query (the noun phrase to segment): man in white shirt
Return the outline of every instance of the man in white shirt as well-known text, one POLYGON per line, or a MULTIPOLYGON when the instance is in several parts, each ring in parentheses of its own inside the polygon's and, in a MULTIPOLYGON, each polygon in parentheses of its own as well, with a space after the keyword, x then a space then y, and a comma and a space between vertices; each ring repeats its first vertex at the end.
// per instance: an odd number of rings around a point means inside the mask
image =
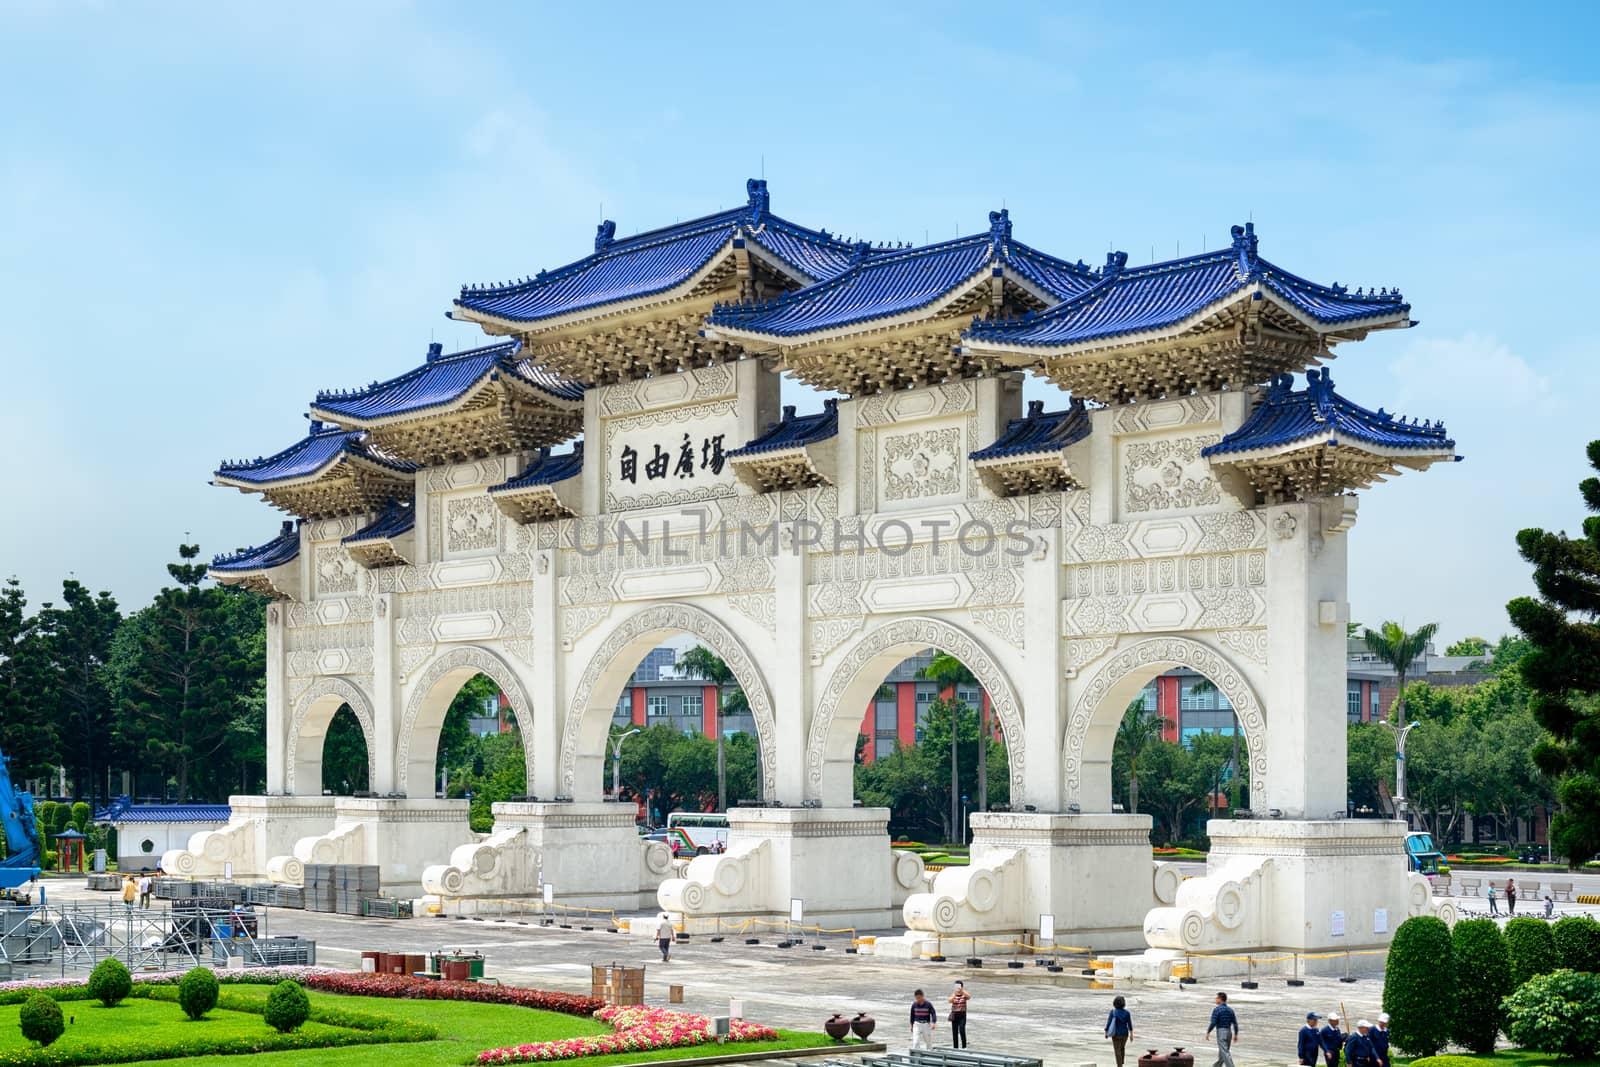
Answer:
POLYGON ((139 902, 141 909, 148 909, 150 902, 150 897, 152 889, 152 879, 148 873, 140 875, 137 883, 139 896, 139 902))

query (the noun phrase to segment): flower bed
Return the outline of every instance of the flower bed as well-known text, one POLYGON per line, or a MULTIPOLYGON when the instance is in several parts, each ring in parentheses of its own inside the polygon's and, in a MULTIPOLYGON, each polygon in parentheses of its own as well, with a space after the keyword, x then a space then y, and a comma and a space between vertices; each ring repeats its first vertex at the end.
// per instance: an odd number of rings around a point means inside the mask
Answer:
POLYGON ((585 1017, 594 1016, 604 1005, 604 1001, 587 996, 536 989, 452 981, 439 981, 399 975, 332 971, 321 971, 303 980, 308 989, 337 994, 394 998, 476 1002, 518 1006, 585 1017))
MULTIPOLYGON (((705 1016, 647 1007, 602 1007, 593 1016, 613 1027, 612 1033, 485 1050, 479 1053, 476 1062, 482 1064, 502 1064, 562 1060, 580 1057, 673 1048, 713 1043, 717 1040, 711 1031, 711 1020, 705 1016)), ((779 1039, 775 1030, 762 1025, 734 1019, 726 1042, 770 1041, 779 1039)))

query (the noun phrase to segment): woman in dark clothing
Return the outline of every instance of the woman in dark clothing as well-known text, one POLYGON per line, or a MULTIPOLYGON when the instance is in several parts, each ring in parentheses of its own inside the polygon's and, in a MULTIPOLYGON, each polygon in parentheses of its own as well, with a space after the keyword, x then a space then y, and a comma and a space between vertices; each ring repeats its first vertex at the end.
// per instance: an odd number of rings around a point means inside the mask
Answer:
POLYGON ((1131 1015, 1126 1009, 1126 999, 1120 995, 1115 998, 1105 1026, 1105 1035, 1112 1043, 1116 1063, 1116 1067, 1123 1067, 1125 1050, 1133 1035, 1133 1027, 1131 1015))
POLYGON ((1517 890, 1513 879, 1507 879, 1505 894, 1509 915, 1515 916, 1515 909, 1517 897, 1517 890))

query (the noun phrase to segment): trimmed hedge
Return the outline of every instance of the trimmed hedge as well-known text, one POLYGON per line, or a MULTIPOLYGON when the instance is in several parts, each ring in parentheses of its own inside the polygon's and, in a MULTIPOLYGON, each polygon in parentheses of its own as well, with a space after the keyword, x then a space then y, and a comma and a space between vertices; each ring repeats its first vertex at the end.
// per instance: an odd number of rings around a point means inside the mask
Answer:
POLYGON ((1557 969, 1559 962, 1549 923, 1542 919, 1526 916, 1511 919, 1505 926, 1504 934, 1511 961, 1513 987, 1519 988, 1535 976, 1549 973, 1557 969))
POLYGON ((54 1000, 40 993, 29 998, 20 1011, 19 1026, 24 1038, 46 1048, 64 1033, 65 1023, 62 1011, 54 1000))
POLYGON ((130 994, 132 987, 132 980, 129 971, 122 962, 114 958, 107 958, 95 966, 87 983, 87 991, 107 1007, 113 1007, 130 994))
POLYGON ((1502 1000, 1513 991, 1509 953, 1498 925, 1493 919, 1460 920, 1451 932, 1452 953, 1458 984, 1455 1019, 1452 1034, 1453 1043, 1477 1053, 1493 1052, 1503 1019, 1502 1000))
POLYGON ((267 999, 264 1016, 266 1022, 281 1033, 290 1033, 299 1029, 310 1017, 311 1011, 309 999, 303 987, 296 982, 285 980, 274 987, 267 999))
POLYGON ((1553 1055, 1587 1059, 1600 1053, 1600 1028, 1593 1026, 1593 1020, 1600 1016, 1600 976, 1562 969, 1532 978, 1504 1001, 1507 1034, 1520 1047, 1553 1055))
POLYGON ((1454 1029, 1457 983, 1450 928, 1441 920, 1432 916, 1418 916, 1406 920, 1396 930, 1387 958, 1382 1009, 1390 1014, 1391 1044, 1409 1054, 1430 1056, 1446 1046, 1454 1029))
POLYGON ((179 982, 177 995, 179 1005, 189 1018, 195 1020, 203 1018, 218 1002, 220 987, 214 974, 210 969, 196 965, 179 982))
POLYGON ((1552 940, 1560 967, 1581 972, 1600 972, 1600 922, 1588 916, 1569 915, 1555 922, 1551 927, 1552 940))

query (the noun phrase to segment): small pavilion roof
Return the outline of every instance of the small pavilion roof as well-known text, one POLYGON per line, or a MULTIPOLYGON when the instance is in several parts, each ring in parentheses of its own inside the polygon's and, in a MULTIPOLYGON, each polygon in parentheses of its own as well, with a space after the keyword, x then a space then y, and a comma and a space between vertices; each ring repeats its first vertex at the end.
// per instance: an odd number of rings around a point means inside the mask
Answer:
POLYGON ((210 564, 209 571, 220 574, 241 575, 268 570, 291 562, 299 556, 300 540, 297 525, 293 520, 284 520, 279 535, 260 546, 241 549, 235 552, 215 556, 210 564))
POLYGON ((1052 304, 1086 291, 1098 280, 1086 266, 1058 260, 1012 239, 1008 211, 991 212, 991 229, 986 232, 926 246, 903 249, 875 250, 858 244, 847 270, 833 278, 759 304, 720 304, 706 321, 712 329, 736 334, 797 341, 821 333, 873 324, 926 309, 937 310, 943 302, 967 290, 984 277, 999 277, 1024 287, 1042 305, 1052 304))
POLYGON ((511 340, 445 355, 440 343, 430 343, 425 364, 394 378, 350 391, 320 391, 311 410, 320 417, 349 424, 366 425, 388 419, 415 417, 436 409, 449 408, 464 399, 492 376, 502 375, 568 404, 582 400, 584 386, 561 378, 518 357, 522 342, 511 340))
POLYGON ((1006 428, 991 445, 971 453, 969 458, 975 461, 1007 459, 1034 454, 1057 452, 1087 437, 1090 432, 1090 422, 1084 401, 1074 397, 1067 408, 1049 412, 1044 411, 1044 402, 1039 400, 1030 401, 1025 417, 1009 420, 1006 428))
POLYGON ((547 486, 578 476, 582 471, 584 450, 583 441, 574 441, 571 449, 567 453, 554 454, 547 448, 540 449, 528 466, 514 478, 489 488, 490 493, 512 492, 537 486, 547 486))
POLYGON ((808 229, 771 214, 766 181, 752 178, 747 184, 748 202, 740 207, 620 239, 615 238, 615 223, 608 220, 599 225, 593 254, 568 265, 508 284, 463 287, 450 317, 478 320, 489 318, 515 324, 537 324, 573 314, 669 293, 693 282, 737 242, 800 283, 829 278, 848 267, 853 246, 826 232, 808 229))
POLYGON ((252 489, 315 478, 343 460, 353 459, 374 464, 407 477, 415 471, 415 465, 385 456, 370 448, 365 433, 324 426, 320 421, 313 421, 306 437, 276 454, 251 460, 222 461, 215 473, 217 481, 252 489))
POLYGON ((411 501, 391 500, 372 522, 358 531, 343 538, 341 543, 348 545, 379 540, 389 540, 411 531, 415 523, 415 509, 411 501))
POLYGON ((1273 378, 1267 395, 1241 427, 1201 453, 1206 457, 1228 458, 1268 450, 1285 450, 1309 444, 1352 446, 1385 454, 1453 452, 1454 444, 1441 422, 1411 421, 1380 410, 1375 412, 1360 406, 1335 393, 1329 370, 1307 371, 1307 388, 1293 391, 1293 376, 1284 375, 1273 378))
POLYGON ((1248 293, 1268 294, 1305 322, 1323 333, 1348 325, 1371 327, 1408 324, 1409 306, 1398 291, 1351 292, 1337 283, 1327 287, 1292 274, 1259 257, 1253 224, 1233 227, 1233 242, 1230 248, 1141 267, 1126 268, 1126 253, 1111 253, 1094 286, 1051 308, 1010 321, 975 322, 965 338, 970 343, 987 347, 1027 346, 1061 349, 1120 337, 1181 327, 1212 307, 1248 293))
POLYGON ((729 451, 726 458, 734 460, 791 449, 801 448, 835 437, 838 432, 837 398, 829 398, 824 401, 824 408, 821 412, 797 417, 795 405, 784 405, 780 422, 771 423, 765 431, 740 448, 729 451))

